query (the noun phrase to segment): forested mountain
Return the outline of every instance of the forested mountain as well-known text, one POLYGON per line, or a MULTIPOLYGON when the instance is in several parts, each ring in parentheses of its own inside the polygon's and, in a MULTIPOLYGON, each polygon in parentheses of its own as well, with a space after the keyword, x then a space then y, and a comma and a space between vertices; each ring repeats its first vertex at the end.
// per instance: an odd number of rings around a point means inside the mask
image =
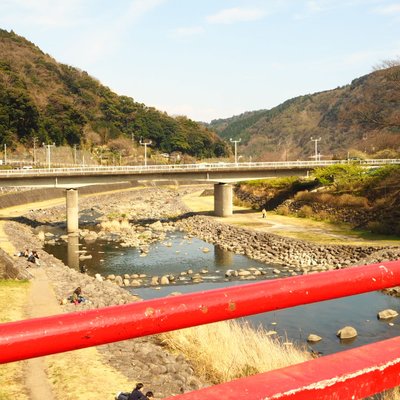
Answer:
POLYGON ((39 143, 54 143, 58 145, 81 145, 89 148, 116 143, 124 138, 138 142, 141 138, 152 141, 152 148, 167 153, 177 151, 201 158, 227 155, 229 147, 213 131, 185 117, 174 118, 125 96, 118 96, 87 73, 76 68, 58 63, 32 43, 11 31, 0 30, 0 145, 6 144, 10 149, 19 145, 32 146, 33 137, 39 143))
POLYGON ((323 158, 343 158, 347 156, 372 157, 400 157, 400 64, 395 62, 386 62, 382 67, 370 74, 354 80, 351 84, 332 90, 293 98, 272 109, 249 112, 227 119, 214 120, 208 126, 216 131, 224 138, 241 139, 240 148, 241 154, 264 160, 291 160, 311 158, 315 155, 315 142, 311 138, 318 139, 318 150, 323 158))

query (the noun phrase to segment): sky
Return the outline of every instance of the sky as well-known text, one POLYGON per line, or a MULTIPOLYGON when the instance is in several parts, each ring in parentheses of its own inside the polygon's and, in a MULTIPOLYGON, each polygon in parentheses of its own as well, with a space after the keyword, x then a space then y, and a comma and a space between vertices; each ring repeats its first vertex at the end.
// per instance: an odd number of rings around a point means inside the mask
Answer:
POLYGON ((13 31, 29 40, 58 61, 86 71, 118 94, 130 96, 136 101, 154 107, 171 115, 185 115, 197 121, 209 121, 260 109, 269 109, 293 97, 331 89, 348 84, 354 79, 370 72, 385 60, 400 59, 400 1, 390 0, 158 0, 0 0, 0 28, 13 31))

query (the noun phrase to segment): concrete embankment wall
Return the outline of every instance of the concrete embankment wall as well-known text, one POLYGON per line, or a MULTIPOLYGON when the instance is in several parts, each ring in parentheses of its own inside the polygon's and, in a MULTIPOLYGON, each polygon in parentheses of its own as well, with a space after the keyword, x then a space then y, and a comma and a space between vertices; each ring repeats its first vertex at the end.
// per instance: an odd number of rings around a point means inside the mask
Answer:
MULTIPOLYGON (((47 188, 43 189, 37 189, 21 191, 0 195, 0 208, 5 208, 23 204, 31 203, 65 197, 65 189, 51 188, 47 188)), ((124 189, 132 187, 132 183, 123 183, 119 184, 115 184, 111 185, 107 184, 103 185, 96 185, 84 187, 78 189, 80 195, 100 193, 106 191, 124 189)))

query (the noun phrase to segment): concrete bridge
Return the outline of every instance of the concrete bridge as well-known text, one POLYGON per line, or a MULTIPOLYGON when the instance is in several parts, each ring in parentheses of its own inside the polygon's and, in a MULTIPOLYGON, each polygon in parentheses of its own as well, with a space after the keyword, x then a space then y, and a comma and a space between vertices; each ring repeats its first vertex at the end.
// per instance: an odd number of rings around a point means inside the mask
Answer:
POLYGON ((67 168, 25 169, 0 170, 0 187, 66 188, 67 222, 67 233, 73 233, 78 231, 78 187, 100 184, 145 181, 185 181, 214 182, 214 211, 216 215, 224 217, 232 214, 232 183, 245 180, 273 178, 287 176, 308 176, 313 169, 331 165, 355 163, 367 168, 372 168, 390 164, 400 164, 400 159, 385 159, 381 160, 359 160, 355 161, 341 160, 273 162, 231 163, 215 163, 133 166, 114 166, 108 167, 98 166, 67 168))

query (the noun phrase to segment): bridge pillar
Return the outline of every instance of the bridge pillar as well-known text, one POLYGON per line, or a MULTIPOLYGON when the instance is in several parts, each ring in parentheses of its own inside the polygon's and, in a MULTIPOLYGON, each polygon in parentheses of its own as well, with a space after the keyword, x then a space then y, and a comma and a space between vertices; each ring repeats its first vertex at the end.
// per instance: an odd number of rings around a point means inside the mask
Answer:
POLYGON ((226 217, 232 215, 233 211, 232 200, 232 185, 225 183, 219 183, 214 185, 214 212, 216 216, 222 217, 226 217))
POLYGON ((66 189, 66 197, 67 219, 67 234, 76 233, 79 231, 78 216, 79 209, 78 206, 78 189, 66 189))

